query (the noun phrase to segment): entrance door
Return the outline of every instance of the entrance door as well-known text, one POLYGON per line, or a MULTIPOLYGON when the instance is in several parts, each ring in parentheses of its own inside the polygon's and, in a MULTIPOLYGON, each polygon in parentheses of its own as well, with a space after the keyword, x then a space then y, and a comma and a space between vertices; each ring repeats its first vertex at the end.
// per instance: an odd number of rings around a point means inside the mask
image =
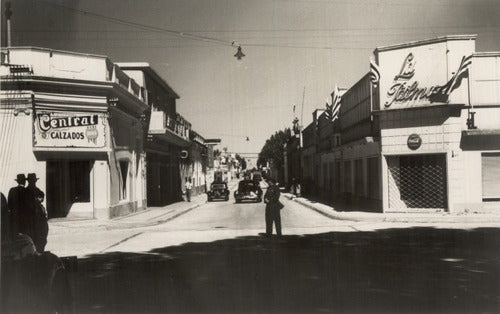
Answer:
POLYGON ((69 215, 80 217, 93 217, 93 207, 91 203, 91 187, 90 174, 93 162, 88 160, 80 161, 56 160, 47 161, 47 209, 49 218, 66 217, 69 215))
POLYGON ((392 209, 419 208, 430 208, 443 209, 447 208, 447 187, 446 158, 446 154, 433 154, 429 155, 408 155, 387 157, 388 166, 389 198, 389 207, 392 209))

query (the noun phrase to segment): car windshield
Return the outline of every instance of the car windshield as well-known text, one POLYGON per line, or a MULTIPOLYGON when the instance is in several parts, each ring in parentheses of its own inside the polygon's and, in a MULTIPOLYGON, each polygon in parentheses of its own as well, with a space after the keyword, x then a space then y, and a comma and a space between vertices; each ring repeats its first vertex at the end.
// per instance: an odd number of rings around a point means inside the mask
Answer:
POLYGON ((225 185, 223 184, 212 184, 212 189, 224 189, 225 187, 225 185))

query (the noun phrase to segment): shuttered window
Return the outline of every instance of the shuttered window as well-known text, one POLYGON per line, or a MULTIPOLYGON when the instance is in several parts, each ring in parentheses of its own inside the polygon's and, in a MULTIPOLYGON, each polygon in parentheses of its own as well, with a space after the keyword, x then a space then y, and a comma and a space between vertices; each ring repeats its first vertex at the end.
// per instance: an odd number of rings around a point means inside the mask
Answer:
POLYGON ((483 199, 488 200, 495 200, 500 199, 500 153, 482 153, 482 183, 483 199))

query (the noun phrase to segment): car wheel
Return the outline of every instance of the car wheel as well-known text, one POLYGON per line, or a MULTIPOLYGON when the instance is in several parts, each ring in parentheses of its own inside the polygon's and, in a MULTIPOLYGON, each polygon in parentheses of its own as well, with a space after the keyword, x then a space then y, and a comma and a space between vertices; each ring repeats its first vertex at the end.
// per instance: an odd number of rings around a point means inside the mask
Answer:
POLYGON ((225 201, 228 201, 229 200, 229 196, 226 196, 225 199, 225 201))

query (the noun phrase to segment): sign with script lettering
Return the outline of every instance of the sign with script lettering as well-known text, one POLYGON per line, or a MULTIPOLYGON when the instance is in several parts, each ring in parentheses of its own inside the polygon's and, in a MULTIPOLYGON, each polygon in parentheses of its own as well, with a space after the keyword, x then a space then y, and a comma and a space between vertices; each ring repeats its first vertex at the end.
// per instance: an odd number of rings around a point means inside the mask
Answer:
MULTIPOLYGON (((410 45, 393 49, 382 50, 378 54, 378 65, 380 73, 380 109, 383 110, 411 108, 447 104, 453 97, 453 102, 465 103, 467 99, 457 98, 458 96, 462 97, 463 92, 453 91, 454 96, 449 98, 452 88, 448 89, 446 96, 443 91, 449 81, 458 70, 462 58, 472 53, 473 47, 470 41, 455 41, 451 42, 442 41, 429 43, 410 45)), ((466 89, 466 84, 462 84, 461 89, 466 89)), ((459 88, 458 79, 454 87, 459 88)))
POLYGON ((37 111, 35 116, 34 135, 34 147, 70 147, 93 148, 102 148, 106 146, 106 134, 107 120, 105 114, 101 113, 68 112, 48 111, 37 111))

